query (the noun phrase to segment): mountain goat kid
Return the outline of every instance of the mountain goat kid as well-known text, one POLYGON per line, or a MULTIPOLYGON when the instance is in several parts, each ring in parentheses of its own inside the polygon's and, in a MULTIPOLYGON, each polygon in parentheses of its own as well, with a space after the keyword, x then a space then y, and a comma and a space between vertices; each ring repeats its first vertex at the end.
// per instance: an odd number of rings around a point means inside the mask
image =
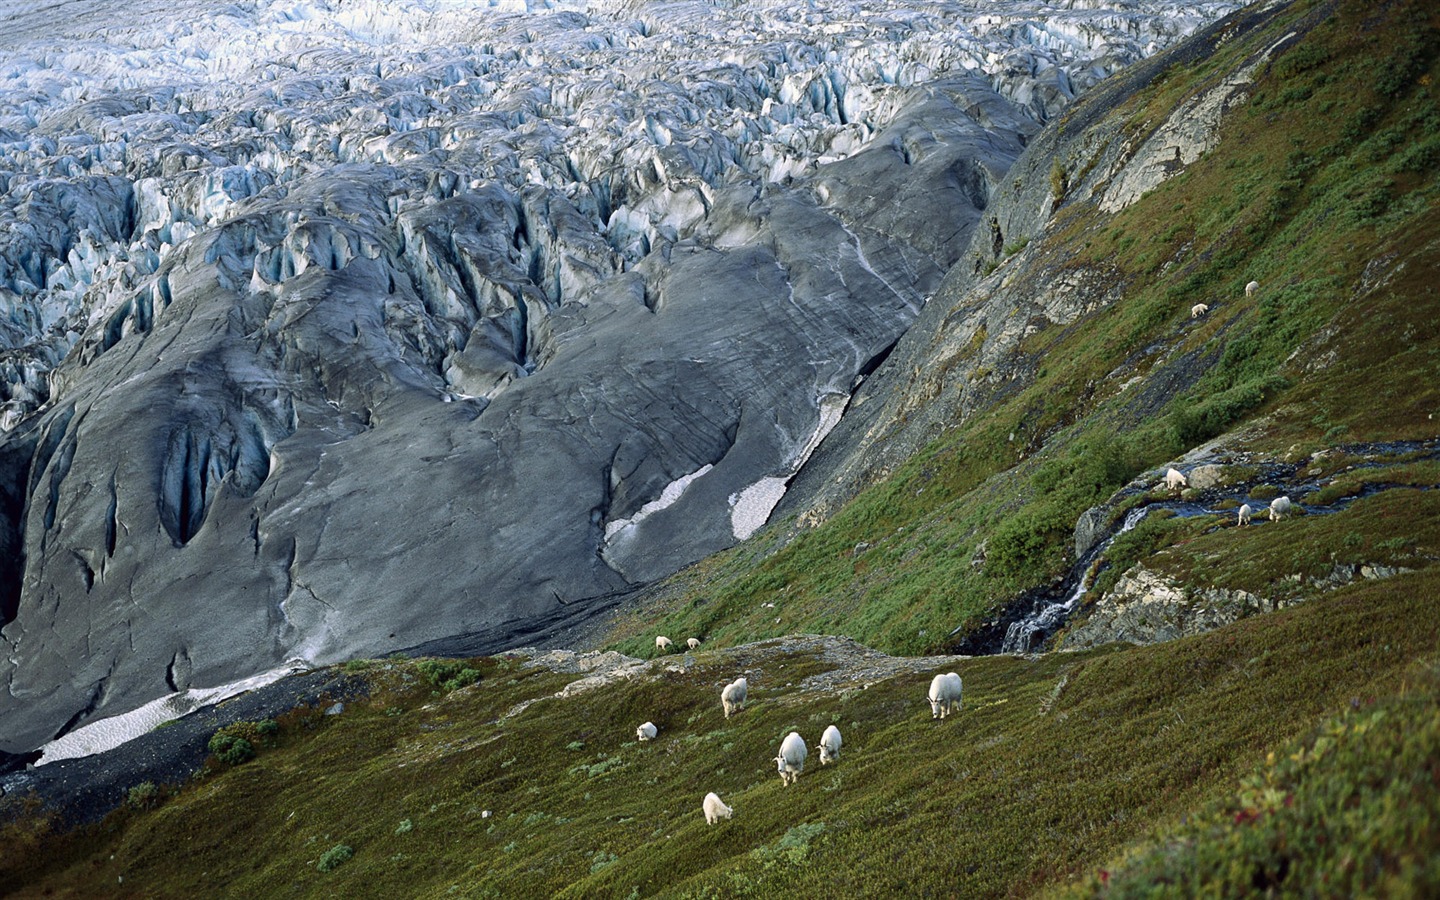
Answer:
POLYGON ((788 785, 795 783, 803 769, 804 762, 808 755, 808 750, 803 740, 798 733, 792 731, 785 738, 776 759, 778 770, 783 784, 788 785))
POLYGON ((1242 504, 1238 511, 1237 525, 1242 527, 1251 523, 1253 517, 1254 511, 1248 504, 1242 504))
POLYGON ((725 804, 715 792, 709 792, 703 800, 703 810, 708 824, 713 825, 721 819, 730 819, 733 814, 733 809, 725 804))
POLYGON ((932 710, 932 718, 944 719, 948 713, 961 708, 963 686, 961 678, 956 672, 936 674, 930 685, 928 697, 932 710))
POLYGON ((838 759, 842 743, 841 733, 837 727, 832 724, 826 728, 818 745, 820 753, 820 761, 822 766, 838 759))
POLYGON ((658 730, 656 726, 651 722, 648 721, 637 727, 637 739, 640 741, 647 741, 652 740, 656 737, 658 730))

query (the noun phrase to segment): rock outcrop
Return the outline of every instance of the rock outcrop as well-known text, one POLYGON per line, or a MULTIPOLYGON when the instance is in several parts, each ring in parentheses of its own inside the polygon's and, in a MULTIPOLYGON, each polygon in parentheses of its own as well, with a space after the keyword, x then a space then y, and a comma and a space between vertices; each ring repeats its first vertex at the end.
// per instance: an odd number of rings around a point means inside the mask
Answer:
POLYGON ((1263 595, 1216 586, 1188 587, 1139 565, 1124 573, 1110 591, 1079 614, 1079 621, 1070 626, 1058 644, 1064 650, 1084 650, 1115 641, 1143 644, 1162 642, 1209 631, 1250 616, 1291 606, 1359 579, 1371 580, 1388 578, 1411 570, 1401 566, 1368 565, 1338 566, 1321 578, 1308 578, 1297 575, 1286 578, 1263 595))

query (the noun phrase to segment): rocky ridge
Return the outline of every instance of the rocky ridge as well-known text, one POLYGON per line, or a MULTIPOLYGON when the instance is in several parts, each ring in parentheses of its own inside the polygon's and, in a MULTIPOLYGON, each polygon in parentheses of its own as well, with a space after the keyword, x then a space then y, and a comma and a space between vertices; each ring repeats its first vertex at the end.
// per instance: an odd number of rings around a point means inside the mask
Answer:
MULTIPOLYGON (((1097 86, 1063 114, 1058 125, 1037 135, 997 187, 961 263, 953 267, 911 330, 898 342, 887 367, 859 389, 840 428, 795 481, 781 512, 796 515, 803 526, 818 523, 866 486, 882 479, 927 442, 1031 382, 1042 363, 1022 350, 1024 339, 1050 326, 1068 326, 1124 297, 1126 286, 1113 270, 1073 264, 1061 244, 1046 241, 1065 227, 1067 207, 1082 205, 1113 211, 1124 208, 1199 157, 1215 141, 1223 116, 1245 104, 1249 81, 1264 63, 1323 19, 1323 10, 1306 17, 1285 39, 1266 48, 1162 121, 1127 123, 1109 114, 1152 81, 1163 68, 1202 60, 1239 36, 1262 28, 1289 10, 1282 4, 1254 4, 1175 48, 1162 59, 1145 60, 1097 86)), ((1203 372, 1199 359, 1154 360, 1152 369, 1171 370, 1151 379, 1132 401, 1137 419, 1203 372)), ((1113 372, 1105 384, 1093 385, 1092 404, 1130 386, 1128 370, 1113 372)), ((1017 460, 1032 454, 1045 444, 1047 433, 1011 434, 1017 460)))

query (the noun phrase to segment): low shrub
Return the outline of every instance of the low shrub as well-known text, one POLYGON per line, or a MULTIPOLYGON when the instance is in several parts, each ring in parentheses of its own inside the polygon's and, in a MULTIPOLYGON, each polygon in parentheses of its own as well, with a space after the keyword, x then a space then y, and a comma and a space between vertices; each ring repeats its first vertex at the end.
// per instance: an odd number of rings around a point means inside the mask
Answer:
POLYGON ((127 795, 127 801, 130 806, 137 809, 151 808, 159 800, 159 790, 153 782, 147 780, 130 788, 127 795))
POLYGON ((1003 523, 989 541, 986 557, 987 571, 1001 577, 1018 575, 1043 565, 1048 549, 1070 536, 1071 521, 1059 510, 1046 506, 1037 508, 1027 509, 1003 523))
POLYGON ((259 746, 274 747, 281 727, 275 719, 236 722, 221 729, 209 740, 208 749, 220 761, 233 765, 238 765, 254 757, 259 746))
POLYGON ((344 844, 338 844, 322 854, 317 863, 317 869, 322 872, 327 872, 331 871, 352 858, 354 854, 353 848, 344 844))
POLYGON ((417 669, 434 687, 447 692, 479 682, 481 677, 480 672, 466 665, 461 660, 423 659, 416 664, 417 669))
POLYGON ((1354 711, 1331 721, 1288 750, 1269 753, 1263 766, 1243 780, 1234 794, 1211 805, 1117 867, 1094 872, 1074 894, 1112 896, 1401 896, 1433 896, 1440 887, 1440 867, 1433 862, 1440 842, 1440 821, 1431 813, 1440 801, 1440 779, 1436 778, 1436 759, 1440 757, 1440 692, 1432 670, 1422 691, 1367 707, 1357 697, 1354 711))
POLYGON ((253 758, 256 754, 253 743, 226 730, 221 730, 212 737, 208 744, 208 751, 222 762, 232 765, 239 765, 253 758))

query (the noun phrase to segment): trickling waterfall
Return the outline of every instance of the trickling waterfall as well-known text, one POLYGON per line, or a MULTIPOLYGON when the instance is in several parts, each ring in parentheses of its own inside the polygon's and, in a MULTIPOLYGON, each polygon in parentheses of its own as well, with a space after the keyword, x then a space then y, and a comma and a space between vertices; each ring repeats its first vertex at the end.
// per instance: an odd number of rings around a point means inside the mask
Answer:
POLYGON ((1091 585, 1091 563, 1109 547, 1118 536, 1134 528, 1150 512, 1151 506, 1142 506, 1129 512, 1120 528, 1087 553, 1076 565, 1076 570, 1079 574, 1073 589, 1063 602, 1046 604, 1031 614, 1010 624, 1001 647, 1000 653, 1016 654, 1029 652, 1037 634, 1042 640, 1063 623, 1091 585))
MULTIPOLYGON (((1082 556, 1062 583, 1054 588, 1037 588, 1015 596, 992 620, 977 626, 970 622, 954 629, 946 646, 949 652, 970 655, 1011 654, 1033 652, 1069 619, 1092 584, 1097 561, 1119 535, 1136 527, 1149 511, 1162 510, 1177 517, 1222 516, 1233 522, 1240 503, 1252 503, 1255 527, 1266 526, 1266 502, 1251 495, 1260 484, 1291 498, 1299 498, 1304 515, 1326 515, 1341 512, 1356 500, 1402 485, 1383 481, 1365 481, 1359 488, 1324 505, 1314 503, 1314 495, 1336 477, 1303 477, 1301 464, 1246 458, 1239 461, 1255 469, 1246 479, 1205 487, 1183 499, 1171 496, 1161 499, 1152 497, 1155 479, 1163 466, 1146 479, 1131 484, 1108 500, 1109 507, 1139 499, 1143 505, 1129 511, 1118 529, 1082 556)), ((1414 454, 1413 458, 1440 459, 1440 438, 1423 441, 1349 444, 1336 447, 1337 451, 1368 459, 1356 467, 1383 465, 1383 458, 1414 454)), ((1187 474, 1202 465, 1216 464, 1217 460, 1206 458, 1188 463, 1187 474)), ((1212 528, 1222 527, 1219 520, 1212 528)))

